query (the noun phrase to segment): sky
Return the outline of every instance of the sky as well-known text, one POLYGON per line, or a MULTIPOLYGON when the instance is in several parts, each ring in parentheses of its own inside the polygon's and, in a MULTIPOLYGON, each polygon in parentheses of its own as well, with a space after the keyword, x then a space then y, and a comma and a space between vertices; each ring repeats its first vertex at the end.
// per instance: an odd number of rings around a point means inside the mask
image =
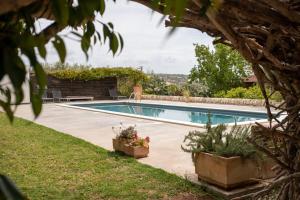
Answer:
MULTIPOLYGON (((191 69, 196 63, 194 48, 195 43, 212 46, 212 38, 198 30, 185 28, 178 28, 176 32, 170 37, 166 37, 169 29, 164 26, 164 23, 160 24, 161 15, 153 12, 145 6, 132 2, 127 2, 127 0, 118 0, 116 4, 109 0, 104 17, 97 17, 100 21, 113 23, 116 31, 120 33, 124 39, 125 46, 121 54, 113 57, 111 52, 108 54, 108 48, 104 46, 96 45, 89 54, 89 58, 87 61, 84 54, 81 50, 79 42, 64 38, 67 48, 68 54, 66 60, 67 63, 71 63, 88 64, 94 67, 104 67, 108 66, 113 67, 123 66, 136 67, 142 66, 145 72, 180 74, 188 74, 191 69)), ((48 63, 54 63, 58 61, 58 57, 56 52, 51 45, 48 45, 48 55, 46 61, 48 63)), ((45 22, 41 22, 40 28, 50 23, 45 22)), ((98 30, 102 30, 99 24, 98 30)))

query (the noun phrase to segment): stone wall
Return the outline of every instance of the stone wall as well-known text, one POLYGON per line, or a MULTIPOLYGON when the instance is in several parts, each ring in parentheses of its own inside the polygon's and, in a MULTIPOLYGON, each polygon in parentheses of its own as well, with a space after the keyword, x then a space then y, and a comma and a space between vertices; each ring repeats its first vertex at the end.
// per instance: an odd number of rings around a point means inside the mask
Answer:
MULTIPOLYGON (((108 90, 111 88, 117 88, 117 78, 114 77, 104 78, 100 80, 83 81, 79 80, 65 80, 56 78, 52 76, 48 76, 47 79, 47 89, 48 97, 51 97, 51 91, 54 89, 60 90, 62 94, 63 98, 65 96, 93 96, 96 100, 110 99, 109 92, 108 90)), ((35 78, 32 74, 31 78, 35 83, 35 78)))
MULTIPOLYGON (((142 99, 149 100, 155 100, 174 101, 190 102, 199 103, 204 103, 223 104, 241 105, 260 106, 264 106, 264 100, 260 99, 248 99, 228 98, 218 98, 198 97, 188 97, 188 98, 181 96, 171 96, 153 95, 142 95, 142 99)), ((275 105, 280 103, 276 102, 271 102, 275 104, 275 105)))

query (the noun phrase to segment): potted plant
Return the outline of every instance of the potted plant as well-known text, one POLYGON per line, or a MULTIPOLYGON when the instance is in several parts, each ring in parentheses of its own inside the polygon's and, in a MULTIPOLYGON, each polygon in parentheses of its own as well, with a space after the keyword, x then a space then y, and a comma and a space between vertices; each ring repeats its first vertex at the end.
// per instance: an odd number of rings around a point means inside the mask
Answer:
POLYGON ((135 96, 135 100, 141 100, 143 91, 142 86, 141 84, 135 84, 134 88, 133 86, 133 91, 135 96))
POLYGON ((135 126, 124 127, 122 123, 121 124, 119 128, 117 128, 113 127, 113 129, 116 133, 116 138, 113 139, 113 147, 115 151, 119 151, 124 153, 135 158, 140 158, 147 157, 149 153, 149 144, 150 140, 149 137, 143 138, 139 137, 135 128, 135 126))
POLYGON ((253 145, 248 143, 246 139, 250 133, 250 127, 236 126, 231 127, 227 132, 227 127, 223 124, 217 125, 216 127, 212 127, 210 117, 206 126, 206 132, 192 131, 185 137, 184 142, 186 142, 182 149, 187 152, 191 152, 193 161, 195 165, 195 171, 198 176, 199 180, 201 180, 228 190, 231 189, 249 184, 254 183, 259 179, 265 179, 274 177, 274 173, 271 169, 275 163, 272 160, 265 158, 257 152, 253 145))
POLYGON ((133 83, 133 90, 135 98, 135 100, 141 100, 143 91, 142 87, 142 83, 145 79, 146 81, 146 76, 142 76, 138 74, 135 75, 135 77, 134 75, 132 79, 133 83))

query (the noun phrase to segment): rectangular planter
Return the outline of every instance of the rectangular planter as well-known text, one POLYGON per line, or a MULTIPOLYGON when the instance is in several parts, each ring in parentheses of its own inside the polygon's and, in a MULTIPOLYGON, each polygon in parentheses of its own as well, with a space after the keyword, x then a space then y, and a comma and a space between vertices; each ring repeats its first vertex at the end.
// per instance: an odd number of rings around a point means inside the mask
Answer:
POLYGON ((199 179, 228 190, 238 187, 257 182, 253 179, 265 179, 270 178, 275 176, 274 172, 270 169, 274 166, 274 162, 268 159, 264 160, 254 159, 249 158, 233 157, 228 158, 215 155, 207 153, 197 153, 195 160, 195 171, 199 179))
POLYGON ((124 140, 113 139, 112 142, 113 140, 113 148, 115 151, 119 151, 123 152, 125 144, 126 144, 126 141, 124 140))
POLYGON ((147 157, 149 153, 149 148, 148 148, 141 146, 131 146, 129 145, 124 141, 116 139, 113 139, 113 147, 115 151, 119 151, 125 153, 127 155, 131 156, 135 158, 140 158, 147 157))

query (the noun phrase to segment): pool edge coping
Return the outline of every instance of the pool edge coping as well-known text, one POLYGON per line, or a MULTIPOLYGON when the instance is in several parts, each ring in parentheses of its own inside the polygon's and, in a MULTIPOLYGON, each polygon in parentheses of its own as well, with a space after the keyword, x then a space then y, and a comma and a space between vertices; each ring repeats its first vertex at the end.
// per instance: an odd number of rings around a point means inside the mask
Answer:
MULTIPOLYGON (((57 103, 56 105, 69 108, 84 110, 109 114, 122 116, 136 118, 148 120, 174 124, 189 126, 194 127, 203 128, 207 125, 205 124, 201 124, 189 122, 185 122, 177 120, 173 120, 158 118, 132 114, 117 112, 103 110, 91 108, 77 106, 71 105, 69 105, 74 103, 63 104, 59 104, 57 103)), ((248 121, 233 123, 226 123, 225 125, 229 126, 240 125, 249 125, 257 123, 264 123, 269 122, 268 119, 262 119, 260 120, 252 121, 248 121)), ((258 111, 252 111, 246 110, 242 112, 257 113, 264 113, 266 112, 258 111)), ((133 103, 135 102, 122 101, 117 101, 116 103, 133 103)), ((190 106, 181 106, 184 107, 194 108, 198 108, 200 107, 190 106)), ((221 109, 208 108, 206 109, 219 110, 224 110, 226 111, 226 109, 221 109)), ((156 104, 143 102, 143 104, 154 105, 158 105, 156 104)), ((240 112, 239 110, 229 109, 227 109, 229 111, 235 111, 240 112)), ((84 103, 82 102, 78 103, 77 101, 77 104, 87 104, 86 102, 84 103)), ((100 102, 93 102, 91 103, 87 103, 90 104, 95 104, 100 102)), ((212 125, 212 127, 216 127, 218 125, 212 125)))

